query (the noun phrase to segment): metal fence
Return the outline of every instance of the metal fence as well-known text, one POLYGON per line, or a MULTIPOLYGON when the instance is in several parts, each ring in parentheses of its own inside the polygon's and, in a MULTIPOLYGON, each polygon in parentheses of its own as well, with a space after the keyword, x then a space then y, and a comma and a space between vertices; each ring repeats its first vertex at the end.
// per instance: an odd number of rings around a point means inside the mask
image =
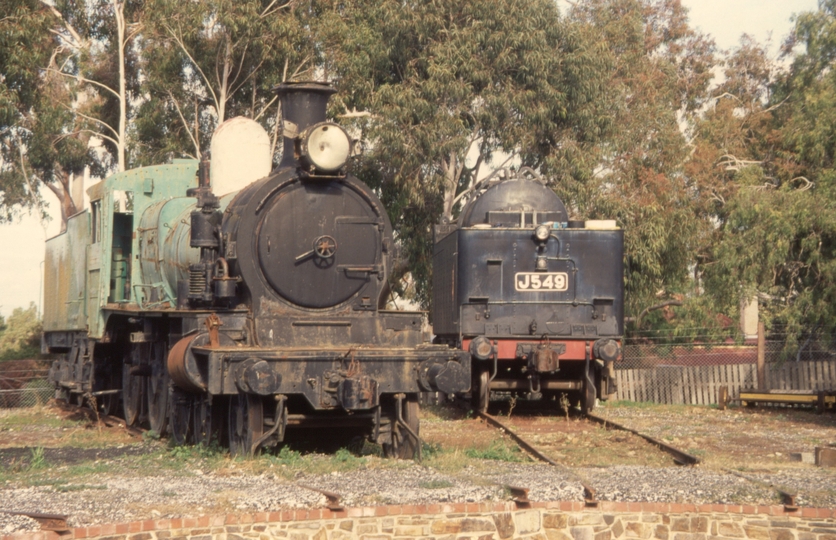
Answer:
POLYGON ((33 407, 45 404, 54 395, 54 390, 47 380, 48 369, 41 368, 15 369, 0 369, 0 409, 11 408, 33 407))

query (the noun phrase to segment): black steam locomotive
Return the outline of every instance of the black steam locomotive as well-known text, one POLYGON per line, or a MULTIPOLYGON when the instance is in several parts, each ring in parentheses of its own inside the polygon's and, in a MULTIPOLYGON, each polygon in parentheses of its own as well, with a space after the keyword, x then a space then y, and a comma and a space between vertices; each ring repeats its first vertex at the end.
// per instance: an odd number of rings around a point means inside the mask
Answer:
POLYGON ((267 176, 219 198, 210 186, 209 162, 183 161, 116 174, 90 189, 91 209, 70 218, 67 231, 47 244, 44 350, 63 355, 54 363, 50 376, 59 398, 96 402, 109 411, 121 408, 129 425, 143 422, 180 443, 222 441, 236 454, 247 454, 281 443, 293 428, 325 428, 332 440, 363 435, 381 444, 388 455, 410 458, 418 449, 418 396, 421 391, 463 392, 470 386, 470 354, 430 342, 419 312, 385 310, 394 247, 392 227, 382 203, 368 187, 345 170, 352 143, 343 128, 325 120, 327 102, 334 89, 319 83, 290 83, 276 88, 282 101, 284 148, 281 164, 267 176))
POLYGON ((620 358, 623 329, 623 232, 611 221, 570 221, 563 202, 534 172, 524 168, 520 172, 504 171, 478 185, 456 222, 436 225, 433 265, 433 325, 438 341, 470 351, 473 363, 472 395, 475 408, 486 411, 492 395, 522 396, 537 399, 560 399, 562 393, 585 412, 594 409, 596 398, 605 399, 615 392, 613 365, 620 358))

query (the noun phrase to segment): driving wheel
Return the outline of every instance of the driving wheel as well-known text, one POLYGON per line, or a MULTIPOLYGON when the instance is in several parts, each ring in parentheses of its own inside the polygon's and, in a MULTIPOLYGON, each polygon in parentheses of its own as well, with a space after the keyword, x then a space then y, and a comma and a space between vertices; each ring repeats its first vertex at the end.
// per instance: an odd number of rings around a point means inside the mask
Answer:
POLYGON ((140 420, 144 395, 143 388, 145 385, 145 377, 130 374, 133 363, 127 362, 122 365, 122 398, 124 418, 128 426, 135 426, 140 420))
POLYGON ((249 394, 240 393, 232 397, 229 409, 229 445, 231 456, 253 456, 258 450, 254 444, 263 436, 263 404, 260 397, 249 394))
POLYGON ((161 435, 167 434, 169 415, 169 391, 170 381, 165 361, 165 343, 152 343, 151 372, 147 380, 146 394, 149 425, 151 430, 161 435))
MULTIPOLYGON (((417 456, 420 443, 402 426, 397 421, 397 410, 398 402, 396 401, 392 407, 393 411, 392 416, 393 425, 392 434, 392 443, 383 445, 384 452, 387 457, 393 457, 399 459, 412 459, 417 456)), ((403 400, 402 417, 403 420, 415 435, 420 436, 419 431, 419 406, 417 394, 410 394, 403 400)))
POLYGON ((194 405, 194 397, 190 394, 172 385, 170 388, 169 421, 169 429, 174 443, 178 445, 185 445, 193 442, 192 423, 192 412, 194 405))

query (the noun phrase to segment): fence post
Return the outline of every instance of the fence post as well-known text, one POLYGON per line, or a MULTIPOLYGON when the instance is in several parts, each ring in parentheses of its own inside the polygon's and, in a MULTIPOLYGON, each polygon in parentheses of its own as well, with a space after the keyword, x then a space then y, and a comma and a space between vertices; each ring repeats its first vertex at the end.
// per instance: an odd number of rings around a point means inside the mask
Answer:
POLYGON ((763 322, 759 322, 758 325, 757 352, 757 374, 758 390, 762 391, 766 391, 765 362, 765 328, 763 322))

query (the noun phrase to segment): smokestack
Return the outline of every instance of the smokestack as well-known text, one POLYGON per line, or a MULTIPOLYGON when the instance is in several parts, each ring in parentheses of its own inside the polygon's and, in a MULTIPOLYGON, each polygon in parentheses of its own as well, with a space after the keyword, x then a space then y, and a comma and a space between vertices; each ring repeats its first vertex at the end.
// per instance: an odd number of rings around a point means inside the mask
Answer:
POLYGON ((283 83, 273 88, 280 98, 282 111, 283 153, 279 168, 288 167, 298 167, 300 164, 295 153, 295 138, 311 125, 326 121, 326 107, 331 95, 337 91, 327 83, 313 82, 293 82, 291 83, 283 83))

